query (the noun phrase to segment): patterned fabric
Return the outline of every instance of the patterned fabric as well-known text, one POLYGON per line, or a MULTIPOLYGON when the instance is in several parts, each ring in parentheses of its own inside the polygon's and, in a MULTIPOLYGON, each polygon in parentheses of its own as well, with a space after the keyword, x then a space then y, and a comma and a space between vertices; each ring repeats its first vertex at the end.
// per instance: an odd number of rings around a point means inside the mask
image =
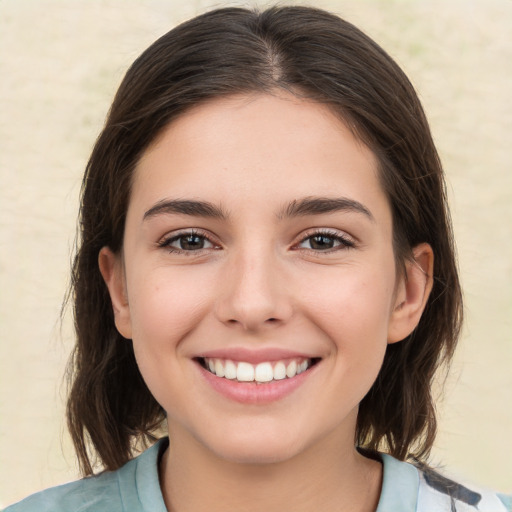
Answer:
MULTIPOLYGON (((158 459, 168 445, 168 439, 162 439, 152 447, 116 471, 103 473, 99 475, 49 489, 33 495, 18 503, 7 508, 4 512, 166 512, 158 478, 158 459)), ((386 454, 382 454, 383 470, 383 484, 379 504, 376 512, 512 512, 512 498, 485 491, 465 487, 430 470, 422 471, 411 464, 399 461, 386 454)))
POLYGON ((485 490, 479 490, 471 489, 444 477, 432 471, 419 471, 420 479, 418 494, 418 503, 417 512, 443 511, 458 512, 508 512, 512 510, 512 503, 505 496, 501 497, 496 493, 485 490))

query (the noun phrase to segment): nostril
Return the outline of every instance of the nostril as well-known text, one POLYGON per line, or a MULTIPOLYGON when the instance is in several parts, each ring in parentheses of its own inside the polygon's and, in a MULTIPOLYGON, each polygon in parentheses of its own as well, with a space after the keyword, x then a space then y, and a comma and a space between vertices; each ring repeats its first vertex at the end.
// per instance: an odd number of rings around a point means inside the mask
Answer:
POLYGON ((270 317, 265 319, 264 315, 260 320, 252 318, 245 319, 243 318, 238 319, 236 318, 230 318, 223 322, 227 325, 241 325, 244 329, 248 330, 253 331, 265 326, 269 327, 271 326, 278 326, 283 321, 278 317, 270 317))

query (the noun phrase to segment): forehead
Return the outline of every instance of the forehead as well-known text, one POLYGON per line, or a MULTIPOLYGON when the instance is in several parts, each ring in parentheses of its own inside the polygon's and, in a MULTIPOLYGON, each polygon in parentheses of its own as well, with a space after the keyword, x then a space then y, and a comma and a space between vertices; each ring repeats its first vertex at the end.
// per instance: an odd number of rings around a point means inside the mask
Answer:
POLYGON ((148 203, 160 201, 166 196, 181 197, 203 197, 232 205, 257 204, 261 207, 273 201, 289 201, 297 197, 342 195, 373 202, 376 198, 385 200, 379 180, 375 155, 361 142, 329 107, 309 100, 300 99, 290 94, 281 93, 277 95, 242 95, 213 100, 188 111, 170 124, 144 154, 137 167, 133 184, 132 199, 148 203))

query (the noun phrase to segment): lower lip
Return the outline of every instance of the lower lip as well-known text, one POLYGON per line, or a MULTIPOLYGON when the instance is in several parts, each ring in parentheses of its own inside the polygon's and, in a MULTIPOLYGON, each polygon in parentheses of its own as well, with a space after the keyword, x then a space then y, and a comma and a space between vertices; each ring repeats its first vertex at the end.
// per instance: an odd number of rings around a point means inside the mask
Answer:
POLYGON ((206 381, 214 390, 227 398, 240 403, 249 404, 266 404, 280 400, 292 393, 306 381, 316 369, 318 363, 304 372, 294 377, 265 383, 245 382, 218 377, 204 368, 198 362, 197 364, 203 377, 206 381))

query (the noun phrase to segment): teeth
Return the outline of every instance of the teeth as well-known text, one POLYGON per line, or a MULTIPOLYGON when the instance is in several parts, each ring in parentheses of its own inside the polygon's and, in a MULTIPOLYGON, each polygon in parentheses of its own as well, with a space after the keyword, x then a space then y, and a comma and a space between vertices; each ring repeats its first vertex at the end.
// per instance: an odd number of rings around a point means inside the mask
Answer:
MULTIPOLYGON (((251 364, 244 362, 239 362, 237 368, 237 380, 241 382, 249 382, 254 381, 254 375, 255 373, 254 368, 251 364)), ((216 375, 220 377, 221 376, 216 371, 216 375)), ((217 367, 217 361, 216 364, 217 367)))
POLYGON ((297 371, 297 365, 296 361, 291 361, 288 365, 286 369, 286 374, 288 378, 290 378, 296 375, 297 371))
POLYGON ((274 379, 273 373, 273 369, 271 364, 267 362, 261 363, 256 366, 255 370, 254 379, 258 382, 269 382, 274 379))
POLYGON ((307 361, 304 361, 298 365, 297 370, 297 374, 299 374, 303 372, 307 369, 308 366, 307 361))
POLYGON ((266 383, 275 380, 282 380, 288 378, 292 378, 307 370, 311 365, 311 359, 293 359, 286 364, 283 360, 275 363, 267 362, 263 362, 255 365, 245 362, 235 362, 228 360, 205 358, 205 365, 212 373, 219 377, 223 377, 232 380, 236 380, 240 382, 251 382, 266 383))
POLYGON ((273 376, 274 380, 281 380, 286 378, 286 367, 284 363, 280 362, 278 362, 275 366, 273 370, 273 376))
POLYGON ((231 361, 226 361, 225 368, 224 366, 225 377, 228 379, 232 380, 237 378, 237 368, 235 364, 231 361))
POLYGON ((224 367, 221 361, 220 360, 216 360, 215 363, 215 372, 218 377, 224 377, 225 375, 224 367))

